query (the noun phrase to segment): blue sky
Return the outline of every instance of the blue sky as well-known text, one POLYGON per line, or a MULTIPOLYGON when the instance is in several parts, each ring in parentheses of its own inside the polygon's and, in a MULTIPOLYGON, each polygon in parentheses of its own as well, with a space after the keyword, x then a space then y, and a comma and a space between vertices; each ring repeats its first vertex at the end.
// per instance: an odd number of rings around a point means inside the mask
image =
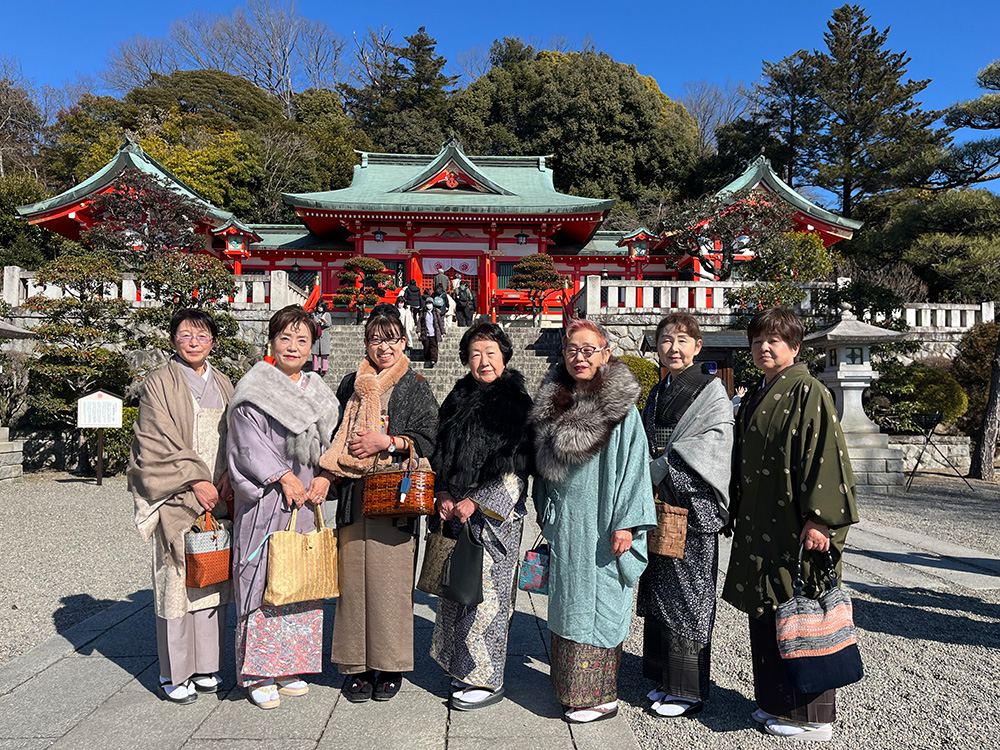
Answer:
MULTIPOLYGON (((658 2, 524 1, 447 3, 379 1, 339 3, 322 0, 299 0, 298 6, 306 17, 322 19, 344 36, 383 24, 393 28, 398 39, 423 25, 439 41, 438 50, 449 59, 474 46, 488 47, 493 39, 507 35, 545 40, 551 35, 564 35, 573 43, 590 36, 597 48, 655 78, 664 92, 677 99, 682 93, 684 81, 753 81, 759 78, 762 60, 775 61, 801 48, 821 48, 828 18, 838 3, 712 0, 680 3, 668 0, 658 2)), ((58 85, 81 74, 97 75, 116 43, 133 34, 165 36, 171 21, 195 10, 227 13, 240 3, 232 1, 202 0, 149 1, 141 3, 107 0, 85 3, 50 0, 44 4, 5 2, 0 52, 20 59, 25 74, 40 84, 58 85)), ((907 51, 911 58, 910 77, 934 79, 921 97, 926 108, 938 108, 979 95, 974 76, 981 67, 1000 56, 1000 3, 995 0, 955 0, 945 3, 922 0, 882 0, 863 4, 877 29, 891 28, 888 45, 894 51, 907 51)))

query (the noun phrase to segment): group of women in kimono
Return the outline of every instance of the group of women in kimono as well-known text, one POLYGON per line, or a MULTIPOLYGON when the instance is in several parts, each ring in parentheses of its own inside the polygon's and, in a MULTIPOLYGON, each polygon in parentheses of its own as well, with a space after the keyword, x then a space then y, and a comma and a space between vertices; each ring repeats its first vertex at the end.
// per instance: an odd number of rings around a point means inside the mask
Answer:
MULTIPOLYGON (((618 713, 617 675, 638 584, 637 614, 644 617, 643 674, 653 681, 649 710, 658 717, 683 718, 700 712, 707 698, 720 532, 734 537, 723 597, 749 616, 757 720, 768 734, 828 740, 835 715, 833 692, 811 695, 795 692, 783 674, 775 640, 774 609, 790 597, 798 548, 831 552, 838 567, 848 525, 857 521, 853 478, 831 396, 797 361, 803 326, 793 314, 778 307, 760 312, 747 328, 753 359, 764 375, 735 414, 722 381, 694 365, 703 341, 696 319, 680 312, 662 319, 655 334, 663 379, 651 390, 642 414, 635 408, 641 388, 626 366, 611 356, 607 334, 593 322, 576 319, 564 333, 562 356, 532 402, 521 375, 508 366, 514 348, 503 330, 491 322, 473 325, 461 339, 460 359, 469 369, 439 408, 427 382, 409 367, 404 326, 395 307, 380 304, 369 316, 361 365, 332 393, 317 374, 303 371, 316 337, 315 322, 303 309, 291 306, 274 314, 268 331, 275 363, 259 363, 233 388, 207 361, 218 332, 210 315, 190 309, 176 314, 169 330, 175 358, 145 381, 129 472, 140 532, 154 540, 153 567, 162 696, 181 704, 218 689, 229 587, 184 588, 183 534, 204 510, 232 518, 237 682, 262 709, 309 691, 303 675, 322 671, 322 601, 273 607, 263 603, 267 555, 250 556, 274 531, 286 528, 294 509, 332 499, 338 524, 339 591, 330 656, 345 676, 342 693, 348 701, 391 700, 413 663, 413 592, 417 524, 410 518, 366 518, 361 510, 364 476, 411 455, 436 472, 437 520, 456 533, 463 524, 484 548, 483 603, 470 607, 439 598, 430 654, 451 678, 449 704, 458 711, 484 708, 503 700, 506 651, 529 476, 539 523, 550 546, 548 626, 551 634, 551 680, 567 723, 591 723, 618 713), (681 559, 649 553, 646 534, 658 524, 656 500, 688 511, 685 547, 681 559)), ((297 515, 298 531, 313 530, 313 514, 297 515)), ((806 566, 806 579, 816 585, 822 572, 806 566)))

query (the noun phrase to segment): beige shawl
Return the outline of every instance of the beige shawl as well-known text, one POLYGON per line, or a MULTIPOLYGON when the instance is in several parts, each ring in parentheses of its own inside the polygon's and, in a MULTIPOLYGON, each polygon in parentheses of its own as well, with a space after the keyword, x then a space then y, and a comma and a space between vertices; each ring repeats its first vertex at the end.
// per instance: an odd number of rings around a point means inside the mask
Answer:
MULTIPOLYGON (((181 364, 172 361, 152 374, 144 382, 128 469, 128 480, 135 507, 135 523, 144 540, 148 541, 158 527, 161 531, 170 562, 175 568, 182 569, 184 560, 183 534, 203 510, 190 487, 193 482, 202 481, 216 482, 224 469, 207 466, 195 450, 194 431, 194 407, 190 389, 181 364)), ((232 397, 233 385, 216 367, 212 371, 225 405, 232 397)), ((220 427, 220 441, 224 446, 226 439, 226 424, 224 419, 220 427)))
MULTIPOLYGON (((362 360, 357 372, 353 393, 345 407, 343 418, 330 446, 320 460, 320 465, 337 476, 359 479, 371 469, 374 462, 370 459, 358 459, 350 455, 347 444, 360 431, 381 430, 381 396, 395 386, 409 369, 411 361, 402 355, 391 368, 380 372, 375 368, 367 357, 362 360)), ((386 457, 379 456, 378 462, 388 466, 392 460, 386 453, 386 457)))

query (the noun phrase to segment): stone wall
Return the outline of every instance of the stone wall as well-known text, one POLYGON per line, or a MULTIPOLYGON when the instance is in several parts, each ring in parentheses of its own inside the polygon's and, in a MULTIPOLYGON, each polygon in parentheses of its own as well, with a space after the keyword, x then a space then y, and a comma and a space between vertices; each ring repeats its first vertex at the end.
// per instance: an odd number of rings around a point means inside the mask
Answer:
MULTIPOLYGON (((929 444, 920 461, 920 471, 944 471, 949 473, 953 471, 934 447, 939 449, 964 476, 968 474, 971 461, 971 439, 966 436, 954 436, 932 435, 933 446, 929 444)), ((923 436, 890 435, 890 446, 901 449, 904 457, 903 464, 905 473, 912 471, 925 440, 923 436)))
POLYGON ((22 464, 22 445, 20 441, 10 439, 9 428, 0 428, 0 484, 8 484, 20 481, 23 473, 22 464))

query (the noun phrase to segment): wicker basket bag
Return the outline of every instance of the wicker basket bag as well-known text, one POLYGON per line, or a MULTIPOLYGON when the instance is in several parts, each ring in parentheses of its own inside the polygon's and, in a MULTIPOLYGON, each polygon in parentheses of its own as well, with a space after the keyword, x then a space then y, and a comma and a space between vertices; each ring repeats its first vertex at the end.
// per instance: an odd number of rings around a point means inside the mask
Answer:
POLYGON ((377 456, 370 471, 365 475, 362 507, 363 515, 368 518, 391 517, 410 517, 435 514, 434 481, 434 471, 419 469, 419 459, 414 455, 412 441, 404 439, 410 452, 403 468, 377 472, 377 456))
POLYGON ((688 509, 670 505, 656 499, 657 527, 649 531, 647 539, 648 551, 651 553, 680 559, 684 557, 684 553, 688 520, 688 509))

